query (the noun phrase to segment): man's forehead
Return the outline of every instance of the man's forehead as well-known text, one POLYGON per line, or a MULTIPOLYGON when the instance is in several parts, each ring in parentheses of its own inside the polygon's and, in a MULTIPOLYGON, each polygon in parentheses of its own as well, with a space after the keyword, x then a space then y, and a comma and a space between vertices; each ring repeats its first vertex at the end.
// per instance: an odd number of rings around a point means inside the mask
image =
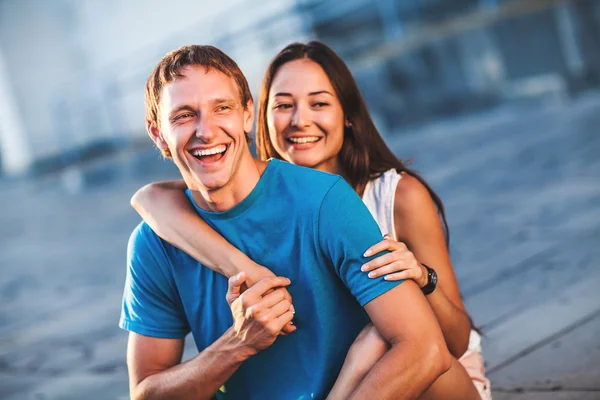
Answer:
POLYGON ((234 79, 219 71, 214 69, 208 69, 203 66, 196 66, 192 67, 185 67, 179 72, 180 76, 165 85, 162 90, 161 97, 161 104, 167 108, 178 107, 179 103, 194 102, 208 102, 225 99, 239 101, 239 94, 236 83, 234 79))

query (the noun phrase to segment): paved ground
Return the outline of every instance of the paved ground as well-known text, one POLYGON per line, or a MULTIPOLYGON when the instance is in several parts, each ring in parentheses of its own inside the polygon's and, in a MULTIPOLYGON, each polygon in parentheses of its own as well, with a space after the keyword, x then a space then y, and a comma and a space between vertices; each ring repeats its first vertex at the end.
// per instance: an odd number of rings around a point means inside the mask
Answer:
MULTIPOLYGON (((568 104, 500 110, 490 114, 441 123, 399 134, 387 139, 399 156, 414 157, 414 167, 422 172, 446 202, 451 227, 453 259, 468 309, 485 333, 484 349, 496 400, 533 400, 600 399, 600 246, 600 97, 590 95, 568 104)), ((128 397, 124 355, 126 335, 116 327, 125 270, 124 263, 127 238, 138 219, 127 203, 135 189, 147 181, 174 176, 175 170, 151 151, 118 155, 90 166, 83 171, 84 192, 75 192, 77 171, 25 182, 0 181, 0 399, 123 399, 128 397)))

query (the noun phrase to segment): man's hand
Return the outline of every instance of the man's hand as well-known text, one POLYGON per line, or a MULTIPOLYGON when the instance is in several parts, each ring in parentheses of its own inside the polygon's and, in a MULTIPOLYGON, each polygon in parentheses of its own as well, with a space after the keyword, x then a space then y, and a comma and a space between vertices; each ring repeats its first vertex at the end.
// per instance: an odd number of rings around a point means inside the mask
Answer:
MULTIPOLYGON (((229 305, 242 293, 248 288, 253 287, 254 284, 266 278, 270 278, 276 276, 272 271, 267 268, 255 263, 251 267, 247 266, 244 270, 244 281, 232 285, 231 279, 240 279, 240 274, 236 275, 231 278, 227 297, 227 301, 229 305), (231 293, 232 287, 237 292, 231 293)), ((292 322, 284 327, 281 333, 282 335, 286 335, 296 330, 292 322)), ((286 288, 278 288, 284 292, 285 299, 292 303, 292 297, 286 288)), ((292 311, 294 311, 293 304, 292 306, 292 311)))
MULTIPOLYGON (((236 335, 246 347, 252 350, 254 354, 271 346, 287 324, 291 323, 293 316, 292 306, 290 301, 286 299, 282 288, 290 284, 290 280, 283 277, 271 277, 263 279, 242 293, 242 286, 247 279, 243 272, 229 279, 229 286, 227 296, 227 300, 230 305, 234 321, 233 329, 236 335)), ((292 324, 293 332, 296 328, 292 324)))

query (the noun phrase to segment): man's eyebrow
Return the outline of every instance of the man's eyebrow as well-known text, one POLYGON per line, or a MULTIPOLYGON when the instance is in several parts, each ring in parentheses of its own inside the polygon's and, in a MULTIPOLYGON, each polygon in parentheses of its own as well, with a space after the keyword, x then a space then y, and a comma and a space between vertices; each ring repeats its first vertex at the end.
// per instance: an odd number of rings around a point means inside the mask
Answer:
POLYGON ((235 103, 235 100, 232 98, 217 98, 212 100, 211 99, 211 103, 216 105, 220 104, 224 104, 235 103))
POLYGON ((190 111, 194 111, 192 107, 188 105, 182 105, 173 109, 169 114, 169 118, 171 118, 181 111, 185 110, 190 111))

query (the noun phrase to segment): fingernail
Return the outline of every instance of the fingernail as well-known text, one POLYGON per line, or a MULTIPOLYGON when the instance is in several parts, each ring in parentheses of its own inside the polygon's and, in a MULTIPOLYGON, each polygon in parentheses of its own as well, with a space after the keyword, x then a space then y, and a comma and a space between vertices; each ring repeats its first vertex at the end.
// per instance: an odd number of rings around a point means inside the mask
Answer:
POLYGON ((367 275, 371 278, 373 278, 375 276, 375 272, 373 271, 371 272, 367 275))
POLYGON ((295 309, 293 305, 290 306, 290 311, 293 313, 291 314, 295 314, 295 309))
POLYGON ((286 278, 288 284, 292 283, 290 282, 292 281, 288 278, 286 278))
POLYGON ((364 254, 365 257, 367 257, 371 255, 372 254, 372 250, 368 249, 370 250, 367 250, 364 254))
POLYGON ((368 266, 367 264, 363 264, 365 265, 361 266, 361 271, 362 271, 364 272, 368 270, 368 266))

